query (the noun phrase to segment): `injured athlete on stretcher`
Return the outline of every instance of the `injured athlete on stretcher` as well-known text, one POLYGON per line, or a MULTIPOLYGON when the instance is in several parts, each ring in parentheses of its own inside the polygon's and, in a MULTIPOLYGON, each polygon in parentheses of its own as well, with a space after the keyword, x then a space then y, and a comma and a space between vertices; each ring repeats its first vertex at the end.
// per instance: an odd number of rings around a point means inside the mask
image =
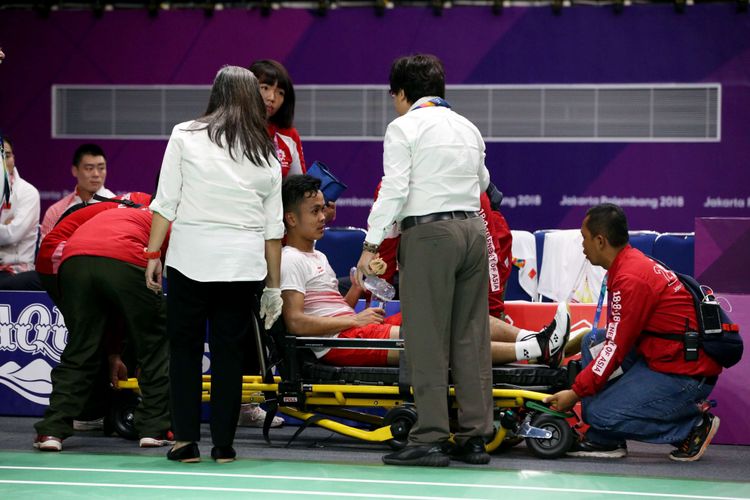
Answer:
MULTIPOLYGON (((386 317, 383 308, 369 307, 356 314, 353 307, 364 291, 354 284, 345 297, 340 294, 336 277, 324 254, 315 249, 315 241, 322 238, 325 225, 324 202, 319 180, 307 175, 295 175, 286 178, 282 187, 287 243, 282 252, 281 271, 281 284, 283 303, 283 316, 288 332, 298 336, 327 336, 343 338, 368 338, 379 339, 400 338, 401 314, 386 317)), ((548 326, 536 332, 521 329, 490 316, 493 364, 501 364, 535 359, 540 363, 555 367, 560 365, 570 330, 570 321, 567 305, 561 302, 548 326)), ((398 351, 377 349, 332 349, 321 347, 313 349, 317 357, 325 363, 342 366, 381 366, 398 364, 398 351)))

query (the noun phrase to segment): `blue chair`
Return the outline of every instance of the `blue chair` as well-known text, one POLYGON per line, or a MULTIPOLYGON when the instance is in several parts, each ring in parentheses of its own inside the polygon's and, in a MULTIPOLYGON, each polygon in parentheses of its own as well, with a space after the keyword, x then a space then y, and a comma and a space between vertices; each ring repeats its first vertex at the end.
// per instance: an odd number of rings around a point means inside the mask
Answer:
POLYGON ((356 265, 362 252, 362 247, 366 234, 364 229, 353 227, 333 227, 325 229, 323 238, 316 242, 316 249, 322 252, 326 255, 331 266, 338 277, 349 276, 350 268, 356 265))
MULTIPOLYGON (((400 312, 400 300, 393 300, 385 304, 385 316, 388 317, 396 314, 400 312)), ((365 299, 359 299, 356 304, 354 308, 355 312, 360 312, 365 309, 366 302, 365 299)))
POLYGON ((629 231, 629 238, 631 246, 638 249, 646 255, 653 256, 653 250, 654 242, 659 235, 660 234, 654 231, 629 231))
POLYGON ((654 242, 652 256, 665 264, 675 271, 693 276, 694 274, 694 260, 695 250, 694 245, 695 233, 663 233, 658 236, 654 242))

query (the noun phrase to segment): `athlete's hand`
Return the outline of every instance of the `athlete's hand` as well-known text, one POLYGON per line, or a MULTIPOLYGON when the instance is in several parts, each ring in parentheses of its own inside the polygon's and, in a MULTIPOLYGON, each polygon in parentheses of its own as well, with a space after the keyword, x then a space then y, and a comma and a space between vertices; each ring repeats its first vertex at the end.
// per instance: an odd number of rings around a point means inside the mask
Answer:
POLYGON ((385 315, 384 309, 375 307, 367 308, 362 311, 355 316, 356 325, 354 326, 359 327, 366 326, 372 324, 383 324, 385 315))

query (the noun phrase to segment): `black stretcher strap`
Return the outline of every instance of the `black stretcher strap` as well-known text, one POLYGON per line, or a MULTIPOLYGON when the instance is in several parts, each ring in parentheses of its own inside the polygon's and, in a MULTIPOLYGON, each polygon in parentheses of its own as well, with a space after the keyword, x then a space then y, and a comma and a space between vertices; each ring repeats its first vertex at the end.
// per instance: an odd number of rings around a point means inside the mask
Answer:
POLYGON ((285 446, 287 449, 297 437, 306 429, 310 426, 316 424, 327 416, 319 414, 315 414, 310 418, 304 421, 303 423, 289 440, 285 446))
MULTIPOLYGON (((255 336, 257 353, 262 380, 266 384, 274 384, 273 370, 273 366, 267 362, 267 347, 266 337, 268 333, 261 329, 263 324, 259 316, 258 297, 254 294, 252 310, 252 328, 255 336)), ((271 444, 269 433, 272 422, 278 411, 278 392, 267 390, 263 392, 266 409, 266 415, 263 425, 263 437, 267 444, 271 444)))

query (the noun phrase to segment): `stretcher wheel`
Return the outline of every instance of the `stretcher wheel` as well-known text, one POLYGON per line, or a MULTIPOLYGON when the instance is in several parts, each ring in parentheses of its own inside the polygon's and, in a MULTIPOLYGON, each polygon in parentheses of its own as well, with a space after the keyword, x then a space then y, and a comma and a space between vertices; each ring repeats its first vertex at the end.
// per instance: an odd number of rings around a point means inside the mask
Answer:
POLYGON ((384 427, 389 425, 393 438, 386 442, 392 449, 397 450, 403 449, 407 445, 408 437, 410 430, 417 420, 417 412, 411 407, 397 407, 388 411, 384 417, 383 421, 384 427))
POLYGON ((537 457, 548 459, 563 457, 570 448, 574 440, 574 434, 566 420, 549 414, 539 414, 532 420, 531 425, 535 427, 550 431, 552 435, 550 439, 530 438, 526 438, 526 444, 537 457))
POLYGON ((134 440, 138 438, 138 433, 135 426, 135 411, 141 400, 140 396, 131 391, 123 390, 118 393, 113 399, 108 419, 109 421, 107 427, 111 426, 112 430, 117 434, 125 439, 134 440))

